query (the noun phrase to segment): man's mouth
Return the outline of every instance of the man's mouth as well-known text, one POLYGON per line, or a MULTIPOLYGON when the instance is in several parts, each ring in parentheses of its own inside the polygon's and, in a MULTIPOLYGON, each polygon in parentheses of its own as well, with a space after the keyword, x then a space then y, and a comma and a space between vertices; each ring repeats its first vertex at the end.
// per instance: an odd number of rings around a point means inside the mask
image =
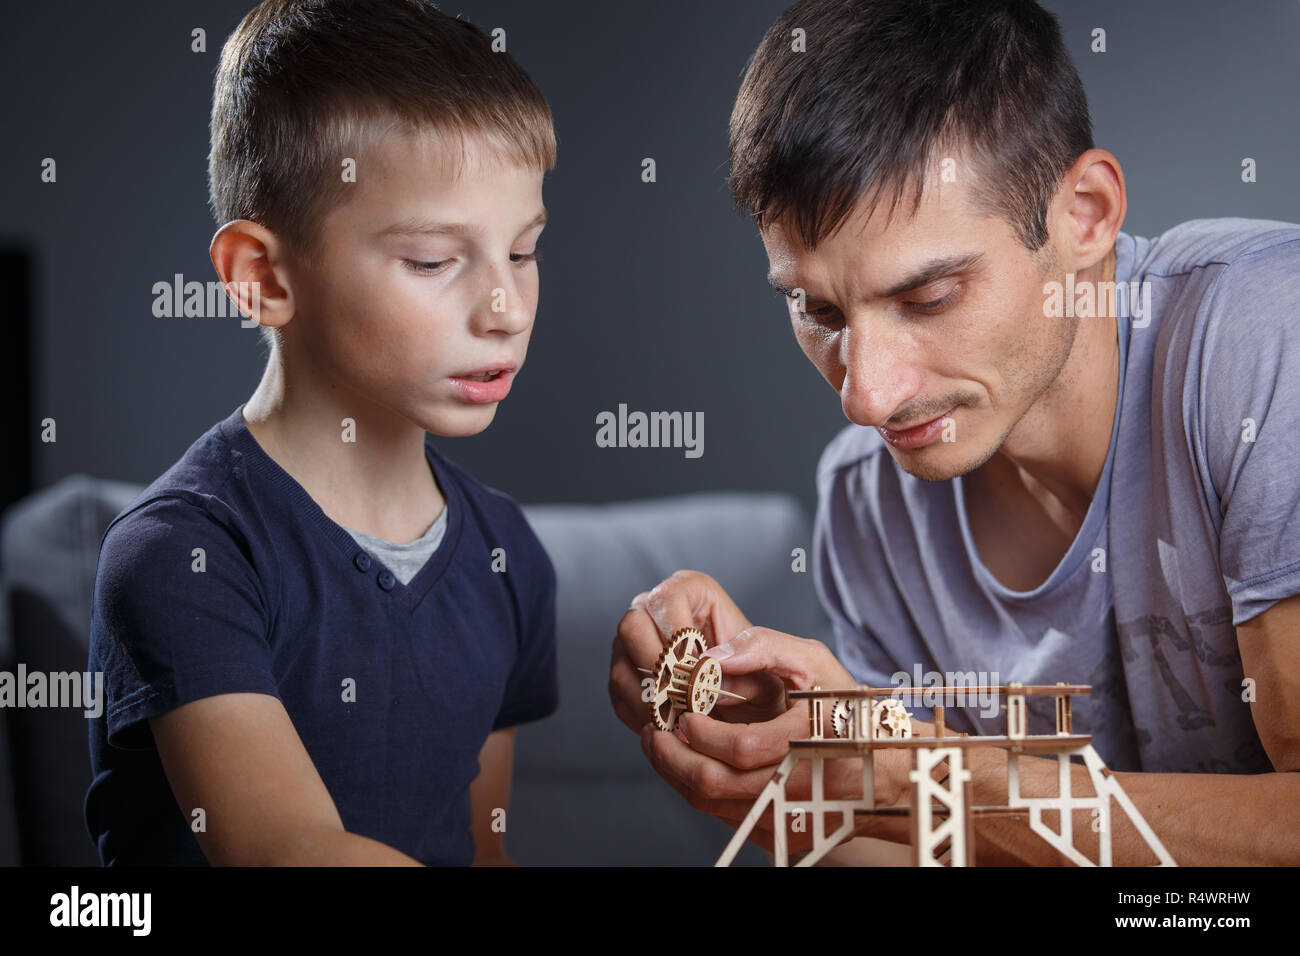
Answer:
POLYGON ((942 428, 943 424, 957 407, 955 406, 936 418, 901 429, 890 429, 883 426, 877 426, 877 430, 888 443, 899 448, 912 448, 921 447, 932 441, 942 428))

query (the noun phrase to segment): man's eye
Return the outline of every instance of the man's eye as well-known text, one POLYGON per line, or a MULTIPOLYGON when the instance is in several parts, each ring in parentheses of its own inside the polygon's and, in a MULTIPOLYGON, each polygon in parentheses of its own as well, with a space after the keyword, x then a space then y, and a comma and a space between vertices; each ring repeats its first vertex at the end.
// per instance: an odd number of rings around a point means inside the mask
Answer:
POLYGON ((955 287, 946 295, 941 298, 925 302, 919 302, 903 301, 904 307, 910 311, 928 315, 936 314, 945 310, 955 303, 960 296, 962 287, 960 285, 955 287))
POLYGON ((814 309, 810 309, 805 306, 801 311, 797 306, 798 298, 788 295, 787 298, 793 307, 795 312, 809 320, 820 323, 824 323, 837 311, 834 307, 826 306, 814 309))
POLYGON ((402 260, 407 269, 421 275, 433 275, 440 271, 451 260, 441 260, 432 262, 406 259, 402 260))
POLYGON ((520 264, 530 262, 538 262, 542 261, 542 254, 540 248, 533 251, 534 252, 523 254, 511 254, 511 261, 520 264))

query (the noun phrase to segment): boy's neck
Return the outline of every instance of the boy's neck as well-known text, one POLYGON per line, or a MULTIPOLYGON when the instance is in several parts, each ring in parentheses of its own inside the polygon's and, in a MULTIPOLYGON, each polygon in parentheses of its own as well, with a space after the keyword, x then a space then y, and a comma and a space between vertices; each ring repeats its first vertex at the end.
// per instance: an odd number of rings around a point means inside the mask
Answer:
POLYGON ((242 410, 245 424, 262 449, 307 491, 330 519, 341 525, 394 543, 408 543, 424 534, 443 510, 446 501, 432 474, 425 452, 426 432, 412 422, 352 392, 341 392, 308 375, 287 375, 280 350, 273 350, 259 385, 242 410), (343 419, 352 419, 351 436, 345 434, 343 419))

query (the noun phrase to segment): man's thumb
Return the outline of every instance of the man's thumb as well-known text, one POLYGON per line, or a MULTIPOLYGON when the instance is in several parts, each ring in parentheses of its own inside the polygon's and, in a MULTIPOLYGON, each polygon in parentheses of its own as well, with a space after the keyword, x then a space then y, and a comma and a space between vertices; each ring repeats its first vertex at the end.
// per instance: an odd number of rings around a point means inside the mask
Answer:
POLYGON ((761 626, 751 626, 741 631, 730 641, 708 648, 706 655, 718 659, 725 674, 739 675, 762 671, 774 673, 789 681, 801 690, 814 686, 817 667, 817 643, 761 626))

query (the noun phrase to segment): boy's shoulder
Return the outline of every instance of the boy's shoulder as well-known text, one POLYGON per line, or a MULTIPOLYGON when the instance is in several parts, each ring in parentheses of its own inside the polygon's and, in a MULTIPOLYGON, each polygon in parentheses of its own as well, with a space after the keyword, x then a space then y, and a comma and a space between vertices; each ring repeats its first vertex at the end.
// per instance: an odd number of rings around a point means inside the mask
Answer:
POLYGON ((180 457, 161 474, 146 485, 108 524, 101 539, 101 544, 122 525, 135 522, 144 514, 167 512, 197 516, 201 513, 221 523, 229 523, 234 516, 227 489, 243 467, 231 443, 228 428, 232 418, 241 412, 237 408, 232 415, 213 425, 195 440, 180 457))

